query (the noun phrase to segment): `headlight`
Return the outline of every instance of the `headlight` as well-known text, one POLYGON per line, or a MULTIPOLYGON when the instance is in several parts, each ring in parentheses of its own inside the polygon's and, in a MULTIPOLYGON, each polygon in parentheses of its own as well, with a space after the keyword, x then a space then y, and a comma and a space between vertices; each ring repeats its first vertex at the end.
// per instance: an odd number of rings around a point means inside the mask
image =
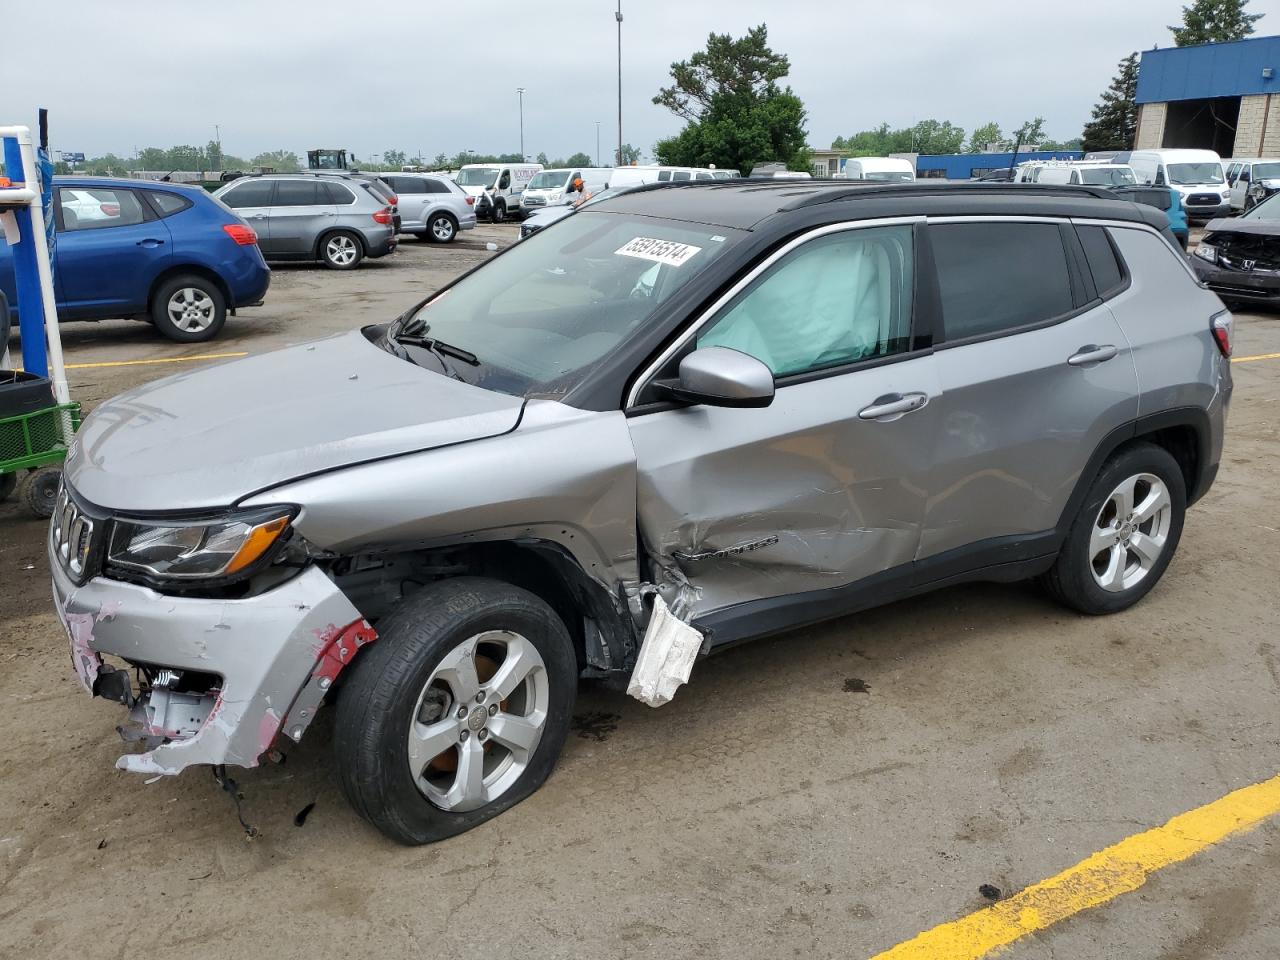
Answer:
POLYGON ((1202 242, 1197 245, 1195 252, 1195 256, 1202 258, 1211 263, 1217 263, 1217 250, 1215 246, 1202 242))
POLYGON ((115 520, 107 555, 108 566, 149 575, 159 580, 203 580, 233 577, 248 570, 267 555, 287 531, 294 511, 290 508, 275 507, 199 521, 147 521, 115 520))

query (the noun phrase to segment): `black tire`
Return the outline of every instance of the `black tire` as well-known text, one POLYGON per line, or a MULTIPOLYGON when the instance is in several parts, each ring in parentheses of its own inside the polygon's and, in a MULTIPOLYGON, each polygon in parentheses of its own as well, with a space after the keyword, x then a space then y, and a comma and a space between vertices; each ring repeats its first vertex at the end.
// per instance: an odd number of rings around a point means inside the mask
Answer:
POLYGON ((29 510, 38 517, 45 518, 51 517, 55 508, 57 497, 57 492, 61 477, 61 468, 54 466, 45 466, 32 471, 25 480, 22 492, 22 498, 29 510))
POLYGON ((429 221, 427 233, 422 236, 431 242, 444 244, 452 242, 457 237, 458 225, 456 221, 450 214, 441 212, 433 215, 429 221))
POLYGON ((362 240, 355 232, 344 230, 338 230, 322 235, 318 245, 318 257, 325 266, 334 270, 351 270, 358 267, 365 255, 362 240))
POLYGON ((491 223, 498 224, 505 222, 507 214, 506 206, 504 201, 499 200, 493 205, 491 216, 491 223))
POLYGON ((1122 449, 1108 459, 1091 486, 1071 526, 1055 564, 1042 579, 1043 585, 1057 601, 1081 613, 1095 615, 1115 613, 1134 605, 1158 583, 1176 551, 1183 527, 1186 504, 1186 486, 1181 468, 1169 452, 1159 446, 1143 442, 1122 449), (1095 577, 1090 544, 1101 514, 1113 491, 1125 480, 1142 474, 1150 474, 1162 481, 1168 493, 1171 511, 1164 543, 1157 558, 1143 577, 1129 588, 1112 591, 1104 589, 1095 577))
POLYGON ((0 474, 0 502, 6 500, 13 492, 17 485, 18 480, 17 473, 10 473, 0 474))
POLYGON ((534 793, 548 777, 563 747, 576 697, 577 665, 573 644, 561 619, 543 600, 525 590, 494 580, 464 577, 437 582, 408 596, 378 624, 379 638, 357 658, 345 678, 337 703, 335 748, 339 777, 344 793, 357 812, 386 835, 404 844, 425 844, 459 834, 489 820, 534 793), (527 638, 541 656, 547 676, 549 693, 546 724, 522 774, 495 800, 466 812, 450 811, 434 804, 418 789, 407 759, 409 728, 421 692, 442 660, 461 644, 485 630, 512 630, 527 638))
POLYGON ((191 274, 173 277, 156 289, 151 299, 150 318, 156 329, 168 339, 183 343, 205 342, 217 336, 226 321, 227 309, 224 294, 213 281, 200 275, 191 274))

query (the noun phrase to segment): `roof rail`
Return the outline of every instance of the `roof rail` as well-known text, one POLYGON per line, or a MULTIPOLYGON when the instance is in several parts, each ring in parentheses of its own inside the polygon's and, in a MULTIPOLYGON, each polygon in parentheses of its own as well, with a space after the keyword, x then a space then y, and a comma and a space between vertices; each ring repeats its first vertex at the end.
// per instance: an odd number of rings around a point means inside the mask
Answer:
POLYGON ((826 203, 891 195, 903 195, 937 193, 962 193, 986 195, 1007 195, 1016 194, 1041 196, 1074 197, 1088 196, 1099 199, 1118 199, 1108 188, 1085 185, 1044 185, 1036 183, 986 182, 976 181, 943 181, 936 183, 920 180, 909 183, 878 183, 864 182, 860 185, 841 190, 835 189, 813 193, 797 199, 781 209, 790 210, 826 203))

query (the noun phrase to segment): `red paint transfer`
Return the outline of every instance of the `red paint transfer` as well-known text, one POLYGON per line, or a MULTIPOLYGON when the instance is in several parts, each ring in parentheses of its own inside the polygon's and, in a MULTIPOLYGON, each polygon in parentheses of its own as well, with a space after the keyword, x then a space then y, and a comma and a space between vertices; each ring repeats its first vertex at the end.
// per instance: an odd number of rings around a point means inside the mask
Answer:
POLYGON ((377 639, 377 633, 366 620, 360 619, 342 628, 331 626, 319 633, 323 644, 319 652, 319 660, 312 674, 312 678, 326 678, 332 682, 354 657, 359 648, 377 639))

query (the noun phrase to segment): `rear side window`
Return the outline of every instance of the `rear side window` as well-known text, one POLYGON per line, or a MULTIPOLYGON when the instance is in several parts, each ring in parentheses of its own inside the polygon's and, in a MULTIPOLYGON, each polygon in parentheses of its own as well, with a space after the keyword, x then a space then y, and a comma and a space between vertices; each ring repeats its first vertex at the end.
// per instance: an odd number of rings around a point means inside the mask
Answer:
POLYGON ((989 223, 932 224, 929 228, 941 295, 946 340, 953 341, 974 337, 995 335, 1062 316, 1074 310, 1071 278, 1058 225, 1050 223, 989 223))
POLYGON ((80 231, 138 224, 143 222, 147 217, 142 201, 134 190, 93 187, 89 188, 61 188, 58 193, 63 216, 63 226, 66 231, 80 231))
MULTIPOLYGON (((451 192, 445 181, 437 178, 431 178, 421 181, 425 193, 442 194, 446 194, 451 192)), ((461 192, 460 187, 457 192, 461 192)))
POLYGON ((312 180, 283 180, 278 183, 273 206, 308 206, 323 202, 318 195, 319 182, 312 180))
POLYGON ((163 218, 186 209, 192 206, 192 202, 186 198, 175 194, 157 191, 148 191, 148 196, 159 211, 163 218))
POLYGON ((1083 247, 1098 295, 1104 299, 1114 294, 1124 283, 1123 271, 1105 229, 1097 226, 1077 226, 1077 234, 1083 247))
POLYGON ((419 194, 430 192, 426 187, 423 180, 412 177, 393 177, 389 181, 397 194, 404 195, 419 194))
POLYGON ((252 180, 247 180, 229 191, 220 198, 228 206, 234 209, 253 207, 262 207, 270 205, 274 186, 274 181, 252 180))
POLYGON ((338 205, 350 205, 355 203, 356 199, 355 195, 342 184, 332 181, 321 181, 320 185, 323 191, 327 196, 327 202, 338 205))

